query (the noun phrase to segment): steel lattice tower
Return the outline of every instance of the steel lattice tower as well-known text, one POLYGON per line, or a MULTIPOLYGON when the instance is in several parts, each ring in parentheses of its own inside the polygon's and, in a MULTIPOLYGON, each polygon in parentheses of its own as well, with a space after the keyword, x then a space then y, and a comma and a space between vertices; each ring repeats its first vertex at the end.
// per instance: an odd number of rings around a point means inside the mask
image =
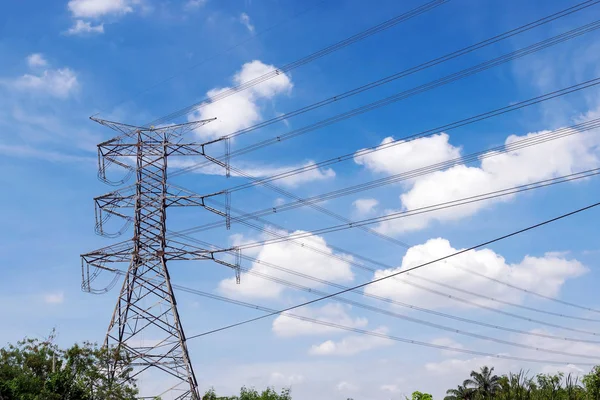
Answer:
MULTIPOLYGON (((170 393, 177 399, 199 400, 198 385, 193 369, 167 266, 169 260, 212 260, 235 269, 239 283, 239 265, 234 265, 214 257, 217 252, 232 252, 236 249, 218 250, 200 249, 169 236, 166 225, 167 208, 175 206, 200 206, 229 220, 229 211, 210 208, 205 203, 205 197, 228 194, 221 192, 201 196, 167 183, 168 157, 175 155, 202 156, 229 170, 228 165, 205 154, 205 146, 212 143, 181 143, 183 135, 211 121, 206 120, 158 128, 139 127, 93 118, 97 122, 118 131, 121 135, 98 145, 99 177, 109 184, 121 184, 125 182, 110 182, 106 175, 107 167, 112 164, 125 168, 136 175, 135 184, 95 198, 96 218, 96 232, 102 235, 114 237, 125 230, 112 235, 105 231, 104 224, 109 217, 117 216, 133 224, 133 240, 123 242, 82 255, 83 279, 82 288, 92 292, 91 283, 102 270, 120 272, 117 268, 107 267, 108 263, 129 262, 119 297, 107 332, 105 346, 127 354, 134 369, 128 379, 134 379, 146 371, 157 371, 175 382, 149 398, 170 393), (134 215, 128 215, 126 209, 132 210, 134 215)), ((107 367, 109 378, 118 381, 122 367, 116 361, 107 367)))

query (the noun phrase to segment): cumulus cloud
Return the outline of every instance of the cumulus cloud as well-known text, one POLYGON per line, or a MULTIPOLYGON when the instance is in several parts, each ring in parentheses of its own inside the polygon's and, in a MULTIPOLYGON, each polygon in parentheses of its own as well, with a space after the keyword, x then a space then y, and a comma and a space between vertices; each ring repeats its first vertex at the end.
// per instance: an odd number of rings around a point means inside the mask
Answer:
MULTIPOLYGON (((355 328, 361 328, 366 326, 369 321, 365 318, 354 318, 349 315, 350 308, 337 303, 331 303, 318 308, 303 307, 292 312, 297 315, 330 323, 347 326, 355 328)), ((289 337, 305 335, 320 335, 333 332, 340 332, 339 329, 306 321, 291 317, 282 314, 273 321, 272 328, 273 332, 279 336, 289 337)))
MULTIPOLYGON (((488 158, 482 158, 479 166, 456 165, 450 168, 419 177, 408 183, 408 190, 400 196, 401 210, 386 210, 386 214, 399 211, 406 211, 497 190, 523 185, 600 166, 600 134, 596 132, 580 132, 571 136, 488 158)), ((460 149, 451 145, 446 134, 441 134, 433 137, 419 139, 394 147, 362 156, 357 152, 356 162, 375 172, 395 174, 458 157, 460 153, 460 149)), ((510 200, 513 195, 410 217, 382 222, 377 228, 379 232, 387 234, 399 234, 403 232, 425 228, 433 221, 446 221, 460 219, 474 214, 483 208, 497 202, 510 200)), ((506 145, 525 139, 533 139, 549 131, 540 131, 521 136, 511 135, 505 141, 506 145)))
MULTIPOLYGON (((198 110, 188 115, 190 121, 217 117, 217 120, 195 130, 201 139, 208 140, 217 138, 254 125, 262 120, 260 101, 272 99, 278 95, 290 92, 293 86, 290 77, 282 73, 275 77, 218 101, 210 101, 198 110)), ((258 59, 243 65, 241 69, 233 76, 233 82, 236 86, 275 70, 276 66, 264 64, 258 59)), ((212 98, 230 89, 230 87, 212 89, 207 93, 207 97, 212 98)))
MULTIPOLYGON (((332 258, 294 244, 290 242, 283 242, 271 244, 262 247, 256 257, 262 263, 254 262, 249 270, 265 275, 288 280, 292 279, 296 283, 310 287, 322 287, 320 283, 268 267, 265 263, 271 263, 281 267, 325 280, 334 281, 341 283, 353 281, 353 275, 349 261, 353 259, 347 255, 335 253, 327 244, 324 238, 314 235, 302 239, 303 243, 310 244, 312 248, 317 248, 328 254, 335 254, 342 257, 342 259, 332 258)), ((217 288, 223 293, 234 294, 249 298, 276 298, 284 291, 285 287, 279 284, 248 273, 242 273, 242 285, 237 285, 234 278, 222 280, 217 288)), ((301 234, 305 231, 296 231, 291 234, 301 234)), ((281 230, 280 234, 286 235, 290 233, 281 230)))
POLYGON ((354 208, 355 206, 356 214, 360 216, 364 216, 372 213, 376 207, 379 203, 378 200, 370 198, 366 198, 364 199, 358 199, 353 202, 354 208))
POLYGON ((70 0, 68 4, 68 8, 74 17, 79 18, 97 18, 109 15, 120 15, 132 12, 133 10, 133 5, 138 1, 132 0, 70 0))
POLYGON ((46 94, 55 97, 64 99, 68 97, 77 90, 78 86, 77 76, 74 71, 68 68, 54 69, 46 70, 37 75, 31 74, 25 74, 15 80, 14 85, 17 89, 24 91, 46 94))
MULTIPOLYGON (((400 144, 374 152, 366 153, 362 149, 356 152, 354 158, 355 163, 363 166, 374 172, 389 174, 396 174, 443 161, 459 157, 461 149, 459 147, 455 147, 449 143, 449 135, 445 133, 438 134, 410 141, 406 141, 400 144)), ((382 146, 394 141, 394 137, 387 137, 379 144, 382 146)))
MULTIPOLYGON (((431 286, 414 278, 420 276, 491 297, 519 303, 524 300, 524 293, 470 274, 463 269, 475 270, 485 275, 549 296, 557 296, 567 279, 577 278, 587 272, 587 268, 578 261, 546 253, 543 257, 526 256, 520 263, 508 264, 503 257, 489 249, 480 249, 467 252, 454 257, 446 262, 439 262, 424 267, 416 271, 385 280, 365 287, 365 292, 409 303, 417 303, 422 306, 432 308, 469 307, 463 303, 449 301, 445 298, 410 285, 405 282, 413 282, 423 286, 431 286)), ((438 238, 429 240, 424 244, 411 247, 407 252, 399 268, 375 271, 374 280, 456 252, 447 239, 438 238)), ((461 297, 484 305, 498 307, 496 303, 461 293, 461 297)))
POLYGON ((239 19, 242 24, 252 33, 254 33, 255 29, 255 28, 251 22, 250 23, 250 18, 248 14, 244 13, 242 13, 239 19))
POLYGON ((56 292, 52 293, 49 293, 45 295, 44 296, 44 301, 48 304, 62 304, 64 301, 64 293, 62 292, 56 292))
MULTIPOLYGON (((391 341, 386 339, 372 336, 364 336, 349 336, 344 338, 339 341, 328 340, 318 345, 313 345, 309 351, 309 354, 323 356, 327 355, 348 356, 381 347, 392 345, 391 341)), ((386 327, 382 326, 374 330, 373 332, 381 334, 387 334, 390 330, 386 327)))
POLYGON ((9 81, 2 82, 20 91, 38 94, 43 94, 62 99, 66 98, 76 92, 79 86, 76 73, 68 67, 56 69, 47 68, 40 71, 40 67, 48 67, 48 62, 40 53, 35 53, 30 55, 26 58, 29 68, 37 71, 33 73, 27 73, 17 78, 9 81))
POLYGON ((43 67, 47 66, 48 63, 44 56, 40 53, 33 53, 27 57, 27 63, 30 68, 43 67))
POLYGON ((66 35, 81 35, 99 33, 99 34, 104 33, 104 24, 102 23, 96 25, 92 25, 92 23, 88 21, 76 20, 73 26, 66 31, 66 35))

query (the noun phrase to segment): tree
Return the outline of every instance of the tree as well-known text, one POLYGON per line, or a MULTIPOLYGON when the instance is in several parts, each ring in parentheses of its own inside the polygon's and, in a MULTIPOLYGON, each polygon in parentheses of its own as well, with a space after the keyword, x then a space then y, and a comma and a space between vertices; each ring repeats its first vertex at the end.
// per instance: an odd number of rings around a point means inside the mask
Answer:
POLYGON ((501 390, 500 379, 497 375, 492 375, 494 368, 490 368, 485 366, 480 369, 480 372, 472 371, 470 375, 471 379, 465 381, 466 386, 469 386, 474 389, 478 397, 485 400, 493 398, 496 393, 501 390))
POLYGON ((433 398, 431 394, 419 392, 420 391, 416 391, 412 393, 412 400, 433 400, 433 398))
POLYGON ((0 400, 98 400, 102 399, 125 400, 136 400, 137 391, 134 382, 119 384, 109 381, 105 373, 105 366, 116 358, 123 367, 118 378, 126 379, 131 371, 125 358, 110 350, 99 348, 95 344, 87 343, 62 350, 52 342, 53 335, 47 340, 27 339, 0 349, 0 400))
POLYGON ((443 400, 474 400, 475 390, 468 387, 469 380, 465 380, 462 385, 458 385, 456 389, 451 389, 447 390, 446 395, 447 395, 443 400))
POLYGON ((240 391, 240 396, 222 397, 217 396, 215 390, 212 388, 206 392, 202 399, 205 400, 291 400, 291 390, 287 388, 278 393, 272 388, 268 388, 259 393, 255 388, 248 388, 244 386, 240 391))
POLYGON ((600 400, 600 366, 595 366, 589 374, 583 375, 582 382, 590 400, 600 400))

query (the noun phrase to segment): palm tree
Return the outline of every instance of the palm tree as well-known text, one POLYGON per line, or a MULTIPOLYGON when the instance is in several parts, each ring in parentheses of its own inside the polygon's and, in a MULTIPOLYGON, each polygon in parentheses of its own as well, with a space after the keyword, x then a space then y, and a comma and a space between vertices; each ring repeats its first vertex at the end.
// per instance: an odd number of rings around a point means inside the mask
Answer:
POLYGON ((475 391, 467 386, 468 380, 464 380, 463 385, 459 385, 456 389, 450 389, 446 391, 447 396, 443 400, 473 400, 475 395, 475 391))
POLYGON ((492 367, 491 369, 486 366, 481 368, 480 372, 472 371, 470 375, 471 379, 466 380, 464 383, 465 386, 470 387, 475 390, 479 397, 485 400, 490 399, 501 389, 500 378, 496 375, 492 375, 494 368, 492 367))

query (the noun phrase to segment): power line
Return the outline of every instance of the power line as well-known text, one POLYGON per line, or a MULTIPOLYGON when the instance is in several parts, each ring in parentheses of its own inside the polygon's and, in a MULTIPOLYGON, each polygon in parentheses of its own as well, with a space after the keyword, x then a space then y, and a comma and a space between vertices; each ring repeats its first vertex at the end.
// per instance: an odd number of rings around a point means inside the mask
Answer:
MULTIPOLYGON (((530 183, 513 188, 504 189, 480 195, 472 196, 435 205, 427 206, 416 209, 391 213, 381 216, 369 218, 357 221, 351 221, 346 223, 290 235, 283 238, 275 239, 270 239, 248 243, 238 246, 239 249, 248 249, 295 239, 299 239, 317 234, 324 234, 352 228, 362 227, 363 226, 405 217, 431 212, 473 203, 479 201, 488 200, 520 192, 535 189, 530 183)), ((536 187, 541 187, 551 185, 562 181, 551 182, 555 179, 543 181, 536 187)), ((581 178, 599 174, 600 169, 586 171, 582 174, 590 173, 590 175, 584 175, 581 178)), ((566 177, 564 181, 576 180, 580 178, 566 177)))
MULTIPOLYGON (((404 280, 400 282, 443 297, 452 299, 466 304, 520 319, 544 325, 576 332, 596 335, 597 334, 532 319, 515 314, 505 312, 445 293, 428 288, 409 281, 404 280)), ((539 309, 499 299, 447 285, 437 281, 427 280, 428 282, 465 293, 501 304, 558 317, 591 322, 600 322, 599 320, 590 318, 573 316, 539 309)), ((543 187, 579 179, 583 179, 600 174, 600 169, 586 171, 572 175, 555 178, 518 187, 521 191, 543 187)), ((356 261, 322 250, 309 244, 292 239, 292 243, 330 258, 334 258, 374 274, 376 270, 356 261)), ((394 269, 395 267, 335 246, 328 244, 330 248, 344 254, 360 259, 387 269, 394 269)), ((244 225, 286 240, 286 236, 258 225, 242 221, 244 225)), ((286 230, 285 228, 257 218, 259 222, 272 225, 276 229, 286 230)), ((257 259, 257 264, 266 265, 276 269, 281 268, 257 259)), ((310 277, 287 269, 286 272, 310 279, 310 277)), ((207 244, 185 235, 187 239, 203 244, 207 244)), ((516 192, 504 192, 508 195, 516 192)), ((177 232, 172 234, 179 235, 177 232)))
POLYGON ((555 302, 560 304, 596 313, 600 313, 600 310, 598 310, 562 300, 557 298, 545 295, 526 289, 492 277, 487 276, 478 272, 461 266, 462 267, 456 267, 466 272, 480 277, 503 285, 512 288, 534 296, 555 302))
POLYGON ((293 117, 358 94, 408 76, 445 62, 462 56, 490 45, 512 37, 571 14, 595 5, 600 2, 597 0, 590 0, 578 4, 532 22, 492 37, 434 59, 377 80, 361 86, 290 112, 237 131, 224 136, 224 138, 233 138, 293 117))
POLYGON ((446 3, 451 0, 433 0, 409 11, 397 16, 377 25, 352 36, 295 61, 257 77, 221 92, 211 97, 206 98, 198 102, 153 121, 148 125, 157 125, 174 119, 187 114, 209 103, 213 103, 220 100, 273 78, 334 52, 392 27, 436 8, 441 5, 446 3))
MULTIPOLYGON (((439 345, 432 343, 413 340, 374 331, 369 331, 344 325, 334 323, 285 312, 285 316, 303 321, 364 335, 382 338, 394 341, 443 350, 461 353, 502 359, 545 364, 576 364, 590 366, 597 365, 594 363, 590 363, 575 361, 571 362, 548 360, 542 360, 533 358, 519 357, 500 354, 496 354, 449 346, 439 345)), ((180 285, 172 284, 173 288, 192 294, 257 310, 269 313, 269 315, 279 314, 282 312, 270 308, 210 293, 205 292, 180 285)), ((187 338, 189 339, 201 336, 197 335, 187 338)), ((118 274, 122 272, 117 271, 118 274)))
POLYGON ((204 336, 253 322, 272 316, 288 312, 301 307, 319 302, 330 298, 386 280, 395 276, 398 276, 456 256, 506 239, 557 221, 591 209, 600 205, 600 202, 598 202, 539 223, 487 241, 436 259, 389 275, 342 290, 337 292, 308 301, 280 310, 271 312, 268 314, 229 325, 199 334, 188 337, 190 339, 204 336))
MULTIPOLYGON (((478 161, 525 148, 538 145, 600 127, 600 118, 598 118, 531 137, 526 137, 520 140, 473 153, 463 156, 392 175, 382 178, 343 188, 287 203, 280 206, 271 207, 255 211, 238 216, 236 221, 244 220, 260 216, 264 216, 282 212, 320 202, 334 199, 391 184, 423 176, 430 173, 460 165, 478 161)), ((197 232, 224 226, 224 222, 218 221, 201 226, 189 228, 185 232, 197 232)), ((596 84, 600 84, 599 78, 596 84)), ((229 194, 232 190, 227 190, 229 194)))
MULTIPOLYGON (((400 282, 434 294, 493 312, 530 322, 574 332, 598 336, 598 333, 563 326, 500 310, 422 286, 406 280, 400 282)), ((539 309, 489 297, 481 294, 463 290, 455 287, 431 280, 426 280, 434 284, 467 293, 473 296, 482 298, 502 304, 559 317, 585 321, 600 322, 599 320, 562 314, 539 309)), ((289 269, 261 260, 237 253, 244 259, 306 279, 340 288, 346 287, 322 279, 289 269)), ((314 251, 328 257, 335 258, 364 270, 374 273, 376 270, 365 265, 335 254, 327 252, 301 242, 291 241, 303 248, 314 251)), ((582 179, 600 173, 600 169, 592 170, 590 175, 586 175, 582 172, 527 185, 533 189, 539 187, 543 183, 559 183, 567 181, 566 179, 582 179)), ((453 319, 461 318, 431 310, 427 310, 422 308, 383 297, 365 293, 360 293, 366 296, 390 303, 439 315, 443 315, 453 319)), ((267 275, 241 268, 245 271, 297 289, 312 292, 315 289, 308 289, 294 283, 272 278, 267 275)), ((217 248, 213 245, 177 232, 167 232, 173 236, 182 237, 188 241, 194 242, 217 251, 228 251, 217 248)), ((335 250, 359 258, 388 269, 393 269, 393 266, 378 262, 337 247, 331 246, 335 250)), ((244 222, 244 224, 258 230, 280 237, 285 237, 278 233, 256 225, 244 222)), ((466 320, 466 322, 482 324, 476 321, 466 320)), ((273 224, 276 229, 286 229, 273 224)), ((102 294, 110 289, 103 289, 102 294)), ((169 243, 174 242, 170 238, 169 243)), ((175 242, 178 246, 180 242, 175 242)), ((496 329, 505 329, 501 327, 496 329)))
MULTIPOLYGON (((522 48, 476 65, 412 88, 334 116, 325 119, 298 129, 293 130, 278 136, 260 141, 232 152, 226 155, 226 160, 255 151, 268 146, 306 134, 313 131, 396 102, 476 74, 494 67, 536 52, 590 32, 597 30, 600 26, 600 19, 593 22, 522 48)), ((174 172, 173 177, 189 171, 206 166, 209 163, 200 163, 174 172)), ((414 138, 414 135, 400 139, 405 140, 414 138)))

